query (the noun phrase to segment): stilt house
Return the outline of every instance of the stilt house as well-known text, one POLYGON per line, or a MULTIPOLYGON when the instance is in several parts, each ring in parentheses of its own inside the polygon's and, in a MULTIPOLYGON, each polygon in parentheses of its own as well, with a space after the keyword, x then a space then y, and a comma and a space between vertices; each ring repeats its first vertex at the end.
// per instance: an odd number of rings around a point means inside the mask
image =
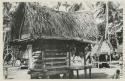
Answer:
MULTIPOLYGON (((43 76, 48 75, 48 76, 52 75, 61 74, 67 74, 67 72, 68 72, 66 68, 70 66, 70 56, 73 49, 75 47, 77 51, 82 52, 85 56, 84 49, 87 45, 92 43, 96 43, 96 39, 98 35, 98 30, 96 25, 94 22, 93 13, 89 11, 79 12, 63 12, 55 11, 52 9, 44 6, 42 7, 37 5, 37 6, 32 3, 20 3, 18 7, 14 13, 13 17, 12 26, 12 33, 11 31, 12 39, 11 43, 13 46, 15 45, 19 46, 19 50, 22 51, 26 51, 29 56, 29 68, 31 76, 31 78, 34 78, 36 76, 43 76)), ((19 53, 24 53, 22 52, 21 52, 19 53)))

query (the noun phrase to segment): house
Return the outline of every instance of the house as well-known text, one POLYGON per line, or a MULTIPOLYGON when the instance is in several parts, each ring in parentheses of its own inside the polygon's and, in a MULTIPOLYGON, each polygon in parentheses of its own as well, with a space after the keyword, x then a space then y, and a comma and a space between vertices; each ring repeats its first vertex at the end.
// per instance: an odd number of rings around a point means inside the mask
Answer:
POLYGON ((63 74, 67 74, 68 72, 67 67, 70 67, 70 59, 71 53, 74 49, 75 48, 78 52, 82 52, 82 54, 86 55, 84 51, 85 51, 85 47, 92 43, 96 43, 97 38, 98 34, 98 30, 96 25, 94 22, 93 14, 89 11, 81 12, 69 12, 71 13, 65 12, 55 11, 49 8, 44 6, 44 7, 34 5, 33 3, 23 3, 23 2, 19 4, 19 5, 15 12, 14 11, 13 19, 11 27, 12 27, 11 36, 12 37, 11 41, 11 45, 16 46, 14 45, 19 46, 20 53, 25 53, 20 51, 26 51, 29 56, 29 67, 31 78, 34 78, 42 76, 42 78, 45 78, 45 76, 49 76, 63 74))
POLYGON ((98 65, 97 66, 99 69, 100 63, 101 65, 104 64, 110 64, 111 62, 111 55, 113 52, 113 48, 111 44, 108 40, 103 40, 103 38, 102 38, 99 43, 98 43, 93 47, 91 52, 91 56, 94 57, 93 63, 98 65), (96 57, 95 58, 95 56, 96 56, 96 57))

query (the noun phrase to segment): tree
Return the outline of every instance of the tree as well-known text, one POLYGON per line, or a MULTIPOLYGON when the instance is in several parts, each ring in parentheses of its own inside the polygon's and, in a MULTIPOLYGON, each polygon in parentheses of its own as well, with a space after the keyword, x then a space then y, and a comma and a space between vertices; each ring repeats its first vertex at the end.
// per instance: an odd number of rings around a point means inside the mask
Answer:
POLYGON ((118 47, 119 43, 120 40, 123 40, 121 39, 119 39, 118 34, 118 33, 121 33, 121 36, 119 37, 123 38, 122 35, 123 27, 122 29, 123 25, 123 9, 120 8, 120 4, 119 3, 109 2, 108 1, 108 6, 109 12, 108 13, 109 17, 109 21, 108 19, 109 24, 112 24, 112 26, 109 26, 109 27, 108 31, 110 35, 112 38, 111 40, 113 41, 111 41, 113 46, 116 48, 118 47), (115 43, 112 42, 114 42, 113 38, 114 40, 115 38, 115 43), (120 29, 120 32, 119 31, 120 29), (115 44, 117 45, 114 45, 115 44))
POLYGON ((94 8, 96 8, 92 11, 94 11, 94 16, 96 20, 97 25, 99 30, 99 40, 101 37, 105 37, 105 33, 108 39, 109 40, 110 40, 112 45, 113 45, 114 48, 118 48, 116 47, 124 41, 122 41, 123 39, 123 7, 122 9, 120 3, 116 2, 115 3, 111 1, 107 2, 107 6, 108 10, 107 9, 108 13, 108 22, 106 19, 107 14, 105 13, 107 13, 106 10, 106 2, 99 1, 95 3, 94 8), (106 28, 106 20, 108 23, 107 30, 106 28))
POLYGON ((9 44, 9 43, 11 39, 11 27, 12 17, 14 12, 18 6, 17 4, 17 6, 13 5, 17 3, 12 4, 14 3, 4 2, 3 5, 3 37, 4 45, 3 58, 5 61, 5 57, 9 54, 11 54, 13 57, 12 53, 13 55, 13 51, 12 48, 9 44))

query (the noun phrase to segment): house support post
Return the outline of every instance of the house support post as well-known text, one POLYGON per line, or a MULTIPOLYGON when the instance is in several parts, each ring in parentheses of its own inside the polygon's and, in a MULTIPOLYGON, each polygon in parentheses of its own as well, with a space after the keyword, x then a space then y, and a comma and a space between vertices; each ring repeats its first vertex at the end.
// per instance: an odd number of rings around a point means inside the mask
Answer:
POLYGON ((28 53, 29 59, 29 69, 33 68, 32 67, 32 45, 30 44, 28 45, 27 46, 28 53))
POLYGON ((109 66, 111 69, 111 54, 109 54, 110 60, 109 66))
POLYGON ((84 66, 85 66, 84 71, 85 79, 87 74, 86 63, 86 53, 84 56, 84 66))
POLYGON ((97 61, 98 67, 99 69, 99 63, 100 65, 99 58, 99 54, 97 58, 98 58, 98 63, 97 61))

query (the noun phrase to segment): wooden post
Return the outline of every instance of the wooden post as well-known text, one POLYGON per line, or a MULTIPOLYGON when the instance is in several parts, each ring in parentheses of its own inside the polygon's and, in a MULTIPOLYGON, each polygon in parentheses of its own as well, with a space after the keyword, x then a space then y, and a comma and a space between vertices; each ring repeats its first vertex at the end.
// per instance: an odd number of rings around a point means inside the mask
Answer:
POLYGON ((77 80, 79 77, 79 72, 77 68, 76 72, 77 70, 77 80))
MULTIPOLYGON (((7 47, 7 54, 6 57, 8 54, 8 44, 7 47)), ((7 63, 8 65, 8 62, 7 63)))
POLYGON ((99 67, 99 62, 100 64, 99 59, 99 54, 97 58, 98 58, 98 63, 97 61, 98 65, 98 69, 99 67))
MULTIPOLYGON (((84 59, 84 67, 85 65, 86 66, 86 54, 85 52, 84 59)), ((85 77, 86 79, 86 76, 87 72, 86 67, 85 67, 84 72, 85 77)))
POLYGON ((70 53, 72 52, 69 52, 69 68, 71 65, 71 58, 70 53))
POLYGON ((32 62, 32 45, 27 45, 28 54, 29 58, 29 69, 31 69, 33 65, 32 62))
MULTIPOLYGON (((111 65, 111 52, 109 55, 110 59, 110 61, 109 65, 111 65)), ((110 67, 111 69, 111 66, 110 67)))
POLYGON ((5 79, 9 78, 8 77, 8 67, 5 67, 5 79))
MULTIPOLYGON (((89 69, 89 77, 91 80, 91 66, 89 69)), ((90 55, 90 58, 89 63, 91 64, 92 63, 92 59, 90 55)))
MULTIPOLYGON (((68 52, 68 56, 69 60, 68 63, 68 67, 72 66, 71 65, 71 52, 68 52)), ((73 76, 73 70, 70 70, 69 68, 69 78, 73 78, 74 74, 73 76)))
POLYGON ((89 68, 89 77, 91 80, 91 68, 89 68))
POLYGON ((13 47, 12 51, 13 57, 13 61, 12 66, 15 66, 15 62, 14 59, 15 61, 14 56, 16 59, 15 55, 14 51, 13 53, 14 49, 13 47))

